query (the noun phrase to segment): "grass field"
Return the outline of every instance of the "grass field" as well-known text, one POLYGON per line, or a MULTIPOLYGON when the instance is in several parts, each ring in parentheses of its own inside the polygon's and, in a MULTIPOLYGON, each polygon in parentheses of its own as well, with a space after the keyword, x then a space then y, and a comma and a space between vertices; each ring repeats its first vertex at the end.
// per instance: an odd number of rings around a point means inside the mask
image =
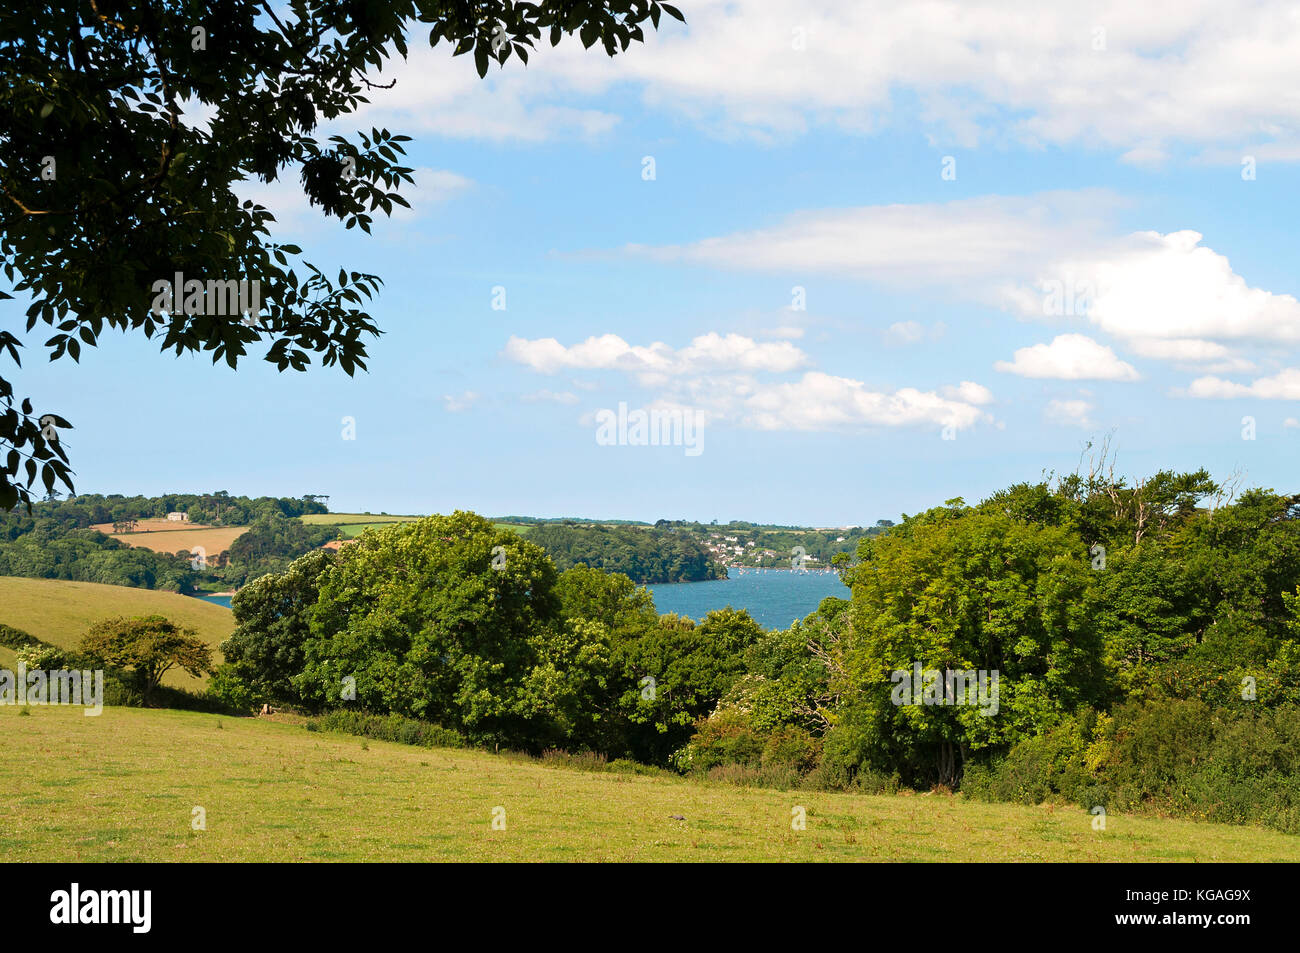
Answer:
POLYGON ((413 515, 363 514, 344 514, 328 513, 326 514, 309 514, 301 517, 302 523, 310 525, 337 525, 354 524, 377 525, 396 522, 407 522, 417 520, 423 517, 413 515))
MULTIPOLYGON (((418 516, 358 514, 312 514, 301 517, 304 523, 316 525, 339 525, 345 538, 355 538, 367 529, 378 528, 397 522, 409 522, 423 518, 418 516)), ((531 528, 530 524, 494 523, 496 528, 509 530, 525 536, 531 528)))
MULTIPOLYGON (((16 627, 46 642, 62 647, 75 647, 93 622, 108 617, 160 613, 178 623, 195 628, 199 636, 214 648, 234 630, 234 618, 230 610, 199 599, 161 591, 57 580, 0 577, 0 622, 16 627)), ((164 684, 184 688, 193 688, 204 683, 183 672, 172 671, 164 679, 164 684)), ((220 653, 214 650, 214 662, 220 662, 220 653)))
POLYGON ((202 547, 207 556, 214 556, 229 549, 232 542, 246 531, 247 527, 215 527, 150 521, 171 528, 165 529, 159 528, 131 533, 115 534, 111 532, 112 524, 100 524, 94 528, 133 547, 146 548, 161 553, 174 554, 181 551, 189 553, 196 547, 202 547))
POLYGON ((7 706, 0 713, 0 856, 11 861, 299 861, 330 860, 849 861, 1294 861, 1300 857, 1300 838, 1261 829, 1112 815, 1104 832, 1092 831, 1090 815, 1076 808, 985 805, 945 796, 872 796, 734 788, 669 778, 583 772, 475 752, 416 748, 340 735, 307 732, 300 725, 172 711, 108 708, 97 719, 67 708, 32 709, 29 717, 7 706), (791 830, 792 808, 806 809, 806 830, 791 830), (505 809, 506 830, 493 830, 490 820, 496 807, 505 809), (206 830, 191 830, 194 807, 205 811, 206 830))

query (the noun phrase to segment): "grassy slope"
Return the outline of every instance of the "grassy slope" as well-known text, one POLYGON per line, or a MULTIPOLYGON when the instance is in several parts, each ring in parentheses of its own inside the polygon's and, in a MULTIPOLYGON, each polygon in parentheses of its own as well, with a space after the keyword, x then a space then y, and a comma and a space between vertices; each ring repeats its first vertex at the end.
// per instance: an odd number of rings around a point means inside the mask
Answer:
MULTIPOLYGON (((230 610, 198 599, 167 592, 71 581, 0 577, 0 622, 13 626, 49 643, 64 647, 75 647, 92 623, 105 617, 162 614, 178 623, 195 628, 199 636, 214 648, 234 630, 234 618, 230 610)), ((177 687, 192 688, 202 683, 183 672, 172 671, 165 678, 163 683, 177 687)), ((214 661, 220 661, 220 654, 214 650, 214 661)))
POLYGON ((97 719, 69 709, 36 709, 29 718, 0 709, 0 858, 31 861, 392 860, 730 860, 1279 861, 1300 858, 1300 839, 1262 829, 1112 815, 1104 832, 1092 831, 1089 816, 1080 809, 978 804, 941 796, 886 797, 731 788, 667 778, 584 773, 472 752, 422 749, 304 730, 301 726, 182 712, 109 708, 97 719), (790 820, 793 805, 807 808, 807 830, 792 831, 790 820), (506 809, 507 831, 492 831, 489 818, 497 805, 506 809), (206 809, 207 830, 190 830, 194 806, 206 809))

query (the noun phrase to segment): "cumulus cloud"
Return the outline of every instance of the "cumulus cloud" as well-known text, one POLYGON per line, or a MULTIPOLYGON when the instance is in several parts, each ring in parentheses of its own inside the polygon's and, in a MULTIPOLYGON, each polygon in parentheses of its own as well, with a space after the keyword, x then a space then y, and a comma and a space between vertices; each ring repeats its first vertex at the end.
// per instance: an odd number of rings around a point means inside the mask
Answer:
POLYGON ((677 350, 659 341, 647 346, 633 345, 614 334, 593 336, 568 348, 552 337, 532 340, 511 336, 503 353, 509 359, 540 373, 553 374, 565 369, 611 370, 625 373, 656 392, 654 400, 665 406, 685 407, 707 415, 709 419, 763 430, 823 430, 872 426, 936 425, 966 428, 990 417, 981 407, 993 401, 993 393, 973 380, 934 390, 905 387, 890 391, 871 390, 861 381, 809 369, 796 379, 778 379, 806 366, 808 356, 787 341, 760 343, 741 335, 710 333, 695 337, 689 345, 677 350))
POLYGON ((1012 362, 1000 361, 995 363, 995 370, 1024 377, 1040 379, 1133 381, 1140 376, 1133 366, 1119 359, 1111 349, 1083 335, 1075 334, 1058 335, 1050 344, 1039 344, 1017 350, 1012 362))
POLYGON ((1196 398, 1225 399, 1247 397, 1274 400, 1300 400, 1300 368, 1287 368, 1272 376, 1259 378, 1247 385, 1213 376, 1204 376, 1192 381, 1187 390, 1187 395, 1196 398))
POLYGON ((808 360, 804 352, 788 341, 758 342, 744 335, 709 333, 695 337, 687 347, 676 350, 659 341, 646 346, 632 345, 620 336, 612 334, 591 337, 567 348, 554 338, 527 339, 511 335, 504 351, 505 357, 543 373, 554 373, 566 369, 613 369, 636 373, 642 380, 650 381, 712 369, 752 372, 787 372, 805 365, 808 360))
POLYGON ((1022 292, 1017 299, 1026 314, 1052 314, 1056 301, 1074 301, 1075 312, 1106 333, 1130 341, 1144 354, 1169 356, 1181 360, 1205 360, 1227 356, 1219 341, 1300 342, 1300 303, 1294 296, 1251 287, 1233 270, 1228 258, 1201 244, 1202 234, 1188 230, 1165 234, 1145 230, 1113 241, 1097 255, 1078 256, 1053 264, 1037 283, 1042 295, 1022 292))
MULTIPOLYGON (((940 292, 974 304, 1005 309, 1027 320, 1087 325, 1136 354, 1209 373, 1242 373, 1256 367, 1241 349, 1300 342, 1300 302, 1293 295, 1251 286, 1225 256, 1204 245, 1198 231, 1117 233, 1112 221, 1121 201, 1108 191, 1089 190, 1020 197, 993 196, 942 203, 823 210, 797 213, 765 228, 714 236, 683 245, 627 246, 624 253, 661 260, 747 271, 822 273, 923 293, 940 292)), ((1021 353, 998 369, 1035 378, 1135 380, 1139 373, 1104 344, 1075 333, 1021 353)), ((893 322, 882 334, 887 344, 908 345, 941 335, 944 327, 909 320, 893 322)))
POLYGON ((1027 273, 1050 266, 1053 248, 1091 248, 1100 243, 1101 227, 1121 200, 1103 189, 1072 192, 1053 192, 1027 197, 990 196, 942 203, 872 206, 796 213, 769 227, 714 237, 683 245, 655 246, 629 245, 623 250, 630 255, 740 270, 830 274, 893 285, 930 288, 937 284, 957 288, 964 296, 973 290, 988 301, 999 301, 1005 286, 1023 282, 1027 273))
POLYGON ((1106 0, 1045 5, 1033 0, 864 0, 693 0, 686 25, 670 20, 615 59, 591 54, 574 39, 537 49, 526 67, 513 59, 480 82, 468 57, 450 58, 448 47, 412 43, 409 59, 395 66, 396 87, 376 96, 361 120, 451 137, 525 141, 607 135, 620 116, 589 106, 592 97, 619 87, 639 91, 647 107, 691 121, 721 137, 787 141, 821 125, 856 134, 878 133, 902 114, 919 119, 934 142, 971 148, 987 141, 1014 141, 1032 146, 1082 144, 1120 150, 1125 162, 1149 166, 1163 161, 1177 143, 1208 151, 1252 143, 1255 154, 1296 158, 1300 104, 1294 96, 1294 63, 1300 59, 1300 17, 1285 0, 1203 0, 1154 6, 1106 0))
MULTIPOLYGON (((870 390, 860 381, 815 371, 804 374, 800 380, 764 388, 747 399, 743 406, 745 423, 766 430, 828 430, 868 426, 894 427, 925 424, 966 429, 988 416, 971 402, 913 388, 902 388, 891 393, 870 390)), ((963 392, 983 398, 989 393, 977 385, 965 382, 953 392, 963 392)))
MULTIPOLYGON (((251 200, 266 207, 277 219, 271 230, 278 235, 305 235, 330 223, 344 228, 338 219, 327 218, 319 208, 310 205, 297 178, 288 176, 266 184, 259 179, 250 178, 236 184, 233 189, 240 200, 251 200)), ((401 222, 414 220, 433 205, 447 201, 475 186, 473 180, 452 171, 421 167, 412 170, 413 184, 404 182, 398 191, 411 205, 410 209, 395 204, 391 217, 375 212, 377 226, 384 221, 401 222)))
POLYGON ((976 405, 983 405, 993 402, 993 393, 988 388, 970 381, 962 381, 959 385, 942 387, 942 394, 950 399, 976 405))
POLYGON ((412 44, 409 60, 396 66, 396 87, 376 97, 362 119, 452 137, 534 141, 552 137, 605 135, 618 121, 617 115, 587 106, 591 97, 619 86, 639 91, 648 107, 685 118, 721 136, 787 140, 822 125, 861 135, 887 128, 905 100, 935 141, 971 147, 990 140, 1062 145, 1081 143, 1121 150, 1125 161, 1146 166, 1162 162, 1176 143, 1204 149, 1257 142, 1256 153, 1295 154, 1300 104, 1294 94, 1294 63, 1300 60, 1300 17, 1286 0, 1201 0, 1156 6, 1109 0, 1048 4, 1027 0, 863 0, 693 0, 686 25, 668 19, 641 44, 612 59, 586 51, 572 38, 553 48, 543 42, 525 67, 513 59, 480 82, 468 58, 451 58, 446 45, 412 44))

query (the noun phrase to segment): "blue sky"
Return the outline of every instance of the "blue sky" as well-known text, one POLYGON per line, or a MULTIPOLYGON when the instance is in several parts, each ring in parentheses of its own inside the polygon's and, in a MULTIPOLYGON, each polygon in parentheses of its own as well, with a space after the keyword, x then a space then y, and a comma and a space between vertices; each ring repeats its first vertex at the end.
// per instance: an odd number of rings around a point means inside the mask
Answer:
POLYGON ((393 88, 341 131, 379 125, 414 136, 407 163, 417 169, 412 212, 378 223, 371 238, 321 218, 284 184, 250 187, 315 264, 379 273, 387 283, 372 312, 386 333, 370 346, 370 371, 350 380, 335 368, 281 374, 257 359, 233 371, 202 358, 162 356, 149 341, 109 334, 80 361, 44 362, 32 337, 16 388, 74 421, 67 437, 81 492, 229 491, 254 495, 330 494, 334 510, 715 519, 826 525, 866 524, 1076 466, 1085 442, 1109 436, 1124 473, 1205 466, 1220 478, 1244 470, 1246 484, 1292 490, 1300 431, 1299 102, 1300 18, 1287 4, 1185 4, 1146 12, 1120 4, 738 2, 681 4, 688 26, 671 21, 645 46, 610 60, 571 41, 477 80, 470 60, 416 43, 393 88), (595 414, 620 404, 699 415, 702 453, 673 446, 599 445, 595 414), (1068 289, 1085 300, 1055 308, 1053 292, 1068 289))

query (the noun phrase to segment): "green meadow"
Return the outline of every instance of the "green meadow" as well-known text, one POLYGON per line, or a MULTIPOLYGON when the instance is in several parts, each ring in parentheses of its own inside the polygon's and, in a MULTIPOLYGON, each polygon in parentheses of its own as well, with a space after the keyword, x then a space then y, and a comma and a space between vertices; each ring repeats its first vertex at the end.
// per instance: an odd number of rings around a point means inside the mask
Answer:
POLYGON ((474 751, 419 748, 307 730, 299 723, 160 710, 109 708, 99 717, 87 717, 77 708, 1 709, 0 718, 0 858, 10 861, 975 861, 1294 861, 1300 858, 1300 839, 1273 831, 1161 818, 1110 816, 1104 831, 1092 830, 1092 818, 1079 808, 976 803, 943 794, 880 796, 731 787, 676 778, 578 770, 525 758, 474 751), (206 830, 193 830, 195 808, 203 808, 206 830), (805 811, 806 829, 792 829, 796 809, 805 811), (504 831, 491 826, 496 808, 504 809, 504 831))

